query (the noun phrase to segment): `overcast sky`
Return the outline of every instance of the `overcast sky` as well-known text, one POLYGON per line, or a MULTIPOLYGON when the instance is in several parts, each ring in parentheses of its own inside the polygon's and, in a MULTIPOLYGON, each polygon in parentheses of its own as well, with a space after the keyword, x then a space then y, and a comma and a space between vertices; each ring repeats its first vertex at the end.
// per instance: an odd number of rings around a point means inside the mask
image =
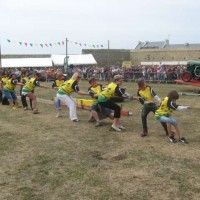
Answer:
POLYGON ((80 54, 85 43, 85 48, 93 48, 88 45, 103 45, 107 48, 108 39, 110 42, 110 48, 125 49, 133 49, 137 45, 138 41, 163 41, 168 38, 171 44, 194 43, 200 43, 200 39, 199 35, 200 31, 199 20, 200 1, 196 0, 0 0, 0 32, 1 50, 2 54, 39 54, 43 53, 56 54, 65 54, 66 50, 65 45, 48 47, 35 46, 35 44, 45 44, 61 42, 68 38, 69 41, 68 46, 68 54, 80 54), (6 42, 8 38, 12 42, 6 42), (26 47, 23 43, 28 43, 26 47), (32 47, 28 44, 33 43, 32 47), (22 45, 18 44, 22 41, 22 45))

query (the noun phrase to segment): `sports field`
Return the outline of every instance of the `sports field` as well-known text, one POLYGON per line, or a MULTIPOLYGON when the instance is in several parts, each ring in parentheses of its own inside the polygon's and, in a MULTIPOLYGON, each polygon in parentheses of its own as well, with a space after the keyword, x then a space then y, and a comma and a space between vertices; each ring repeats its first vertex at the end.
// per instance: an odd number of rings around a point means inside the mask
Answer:
MULTIPOLYGON (((122 123, 128 130, 121 132, 109 131, 111 124, 111 119, 105 119, 102 127, 94 127, 94 124, 87 122, 89 115, 88 111, 84 110, 78 110, 78 115, 81 121, 77 123, 70 121, 67 108, 63 107, 61 117, 56 119, 56 114, 52 100, 55 96, 57 91, 50 89, 36 88, 35 93, 38 98, 43 99, 43 101, 38 103, 39 114, 34 115, 31 111, 25 111, 21 108, 14 110, 10 110, 9 106, 4 106, 0 105, 0 199, 3 200, 190 200, 200 200, 200 96, 181 96, 177 103, 193 107, 184 111, 174 111, 173 115, 178 121, 181 129, 184 135, 188 140, 189 144, 176 143, 176 144, 169 143, 167 138, 161 126, 155 119, 153 113, 149 113, 148 120, 149 136, 144 138, 140 137, 142 129, 141 121, 140 117, 141 107, 140 103, 136 101, 124 101, 123 108, 131 111, 134 115, 127 117, 122 117, 122 123)), ((162 99, 170 90, 174 89, 180 92, 190 92, 199 88, 186 85, 166 84, 153 84, 152 82, 151 86, 162 99)), ((123 83, 127 93, 136 95, 137 89, 137 83, 123 83)), ((81 90, 87 90, 88 86, 88 81, 81 81, 79 85, 81 90)), ((52 83, 42 83, 50 87, 52 83)), ((72 96, 77 97, 74 93, 72 96)))

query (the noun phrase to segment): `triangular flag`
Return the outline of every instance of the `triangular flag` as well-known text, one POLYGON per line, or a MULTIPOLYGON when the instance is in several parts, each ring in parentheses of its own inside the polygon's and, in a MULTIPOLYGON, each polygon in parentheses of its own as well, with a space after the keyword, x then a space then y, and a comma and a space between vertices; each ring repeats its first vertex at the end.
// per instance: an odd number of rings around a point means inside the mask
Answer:
POLYGON ((95 48, 95 45, 92 46, 95 48))
POLYGON ((31 42, 30 44, 31 48, 33 45, 31 42))
POLYGON ((7 41, 7 42, 11 42, 8 38, 7 41))
POLYGON ((87 46, 85 43, 84 46, 87 46))
POLYGON ((19 42, 20 45, 22 45, 22 42, 19 42))
POLYGON ((52 44, 50 42, 49 45, 50 46, 52 47, 52 44))
POLYGON ((48 44, 45 44, 46 47, 48 47, 48 44))
POLYGON ((101 47, 104 47, 102 44, 101 47))
POLYGON ((66 42, 62 41, 62 45, 66 44, 64 43, 66 42))
POLYGON ((83 46, 81 45, 83 44, 79 43, 80 46, 83 46))
POLYGON ((60 45, 60 42, 58 42, 58 45, 60 45))
POLYGON ((40 45, 43 49, 43 44, 41 44, 40 45))
POLYGON ((28 43, 24 43, 25 45, 26 47, 28 43))

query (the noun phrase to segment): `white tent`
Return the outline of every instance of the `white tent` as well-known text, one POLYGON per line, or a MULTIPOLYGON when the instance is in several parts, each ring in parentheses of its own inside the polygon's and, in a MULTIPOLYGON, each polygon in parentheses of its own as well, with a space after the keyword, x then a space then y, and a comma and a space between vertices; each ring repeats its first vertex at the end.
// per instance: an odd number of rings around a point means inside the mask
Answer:
MULTIPOLYGON (((84 54, 80 55, 68 55, 68 65, 96 65, 97 63, 92 54, 84 54)), ((66 56, 67 55, 53 55, 51 56, 52 62, 53 62, 55 66, 63 66, 64 64, 64 60, 66 56)))
POLYGON ((16 67, 52 67, 52 62, 51 58, 14 58, 10 59, 2 59, 2 66, 3 68, 16 67))

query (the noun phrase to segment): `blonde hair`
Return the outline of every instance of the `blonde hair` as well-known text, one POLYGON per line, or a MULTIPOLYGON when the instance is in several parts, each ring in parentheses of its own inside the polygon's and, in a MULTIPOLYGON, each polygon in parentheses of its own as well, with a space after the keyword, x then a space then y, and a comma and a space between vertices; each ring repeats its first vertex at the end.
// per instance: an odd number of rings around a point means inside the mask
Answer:
POLYGON ((117 80, 123 79, 123 76, 121 75, 115 75, 114 78, 115 82, 117 80))
POLYGON ((82 75, 78 72, 76 72, 72 75, 71 79, 76 80, 78 76, 80 76, 82 75))

